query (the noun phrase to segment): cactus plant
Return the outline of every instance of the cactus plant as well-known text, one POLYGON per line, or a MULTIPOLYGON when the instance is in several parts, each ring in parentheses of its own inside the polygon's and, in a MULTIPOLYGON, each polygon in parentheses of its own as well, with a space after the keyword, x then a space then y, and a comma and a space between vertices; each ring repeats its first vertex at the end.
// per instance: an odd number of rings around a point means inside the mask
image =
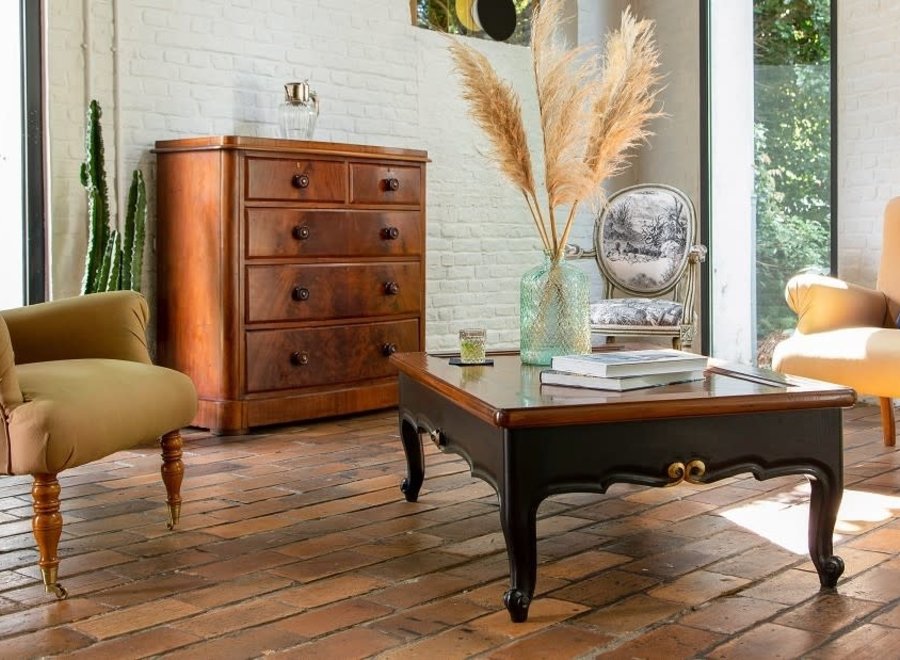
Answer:
POLYGON ((131 289, 140 292, 147 207, 144 179, 139 169, 134 169, 128 195, 124 226, 121 231, 110 223, 109 201, 104 158, 104 147, 100 120, 102 113, 99 103, 93 99, 87 109, 85 136, 85 159, 80 168, 80 180, 87 193, 88 218, 88 241, 81 293, 131 289))

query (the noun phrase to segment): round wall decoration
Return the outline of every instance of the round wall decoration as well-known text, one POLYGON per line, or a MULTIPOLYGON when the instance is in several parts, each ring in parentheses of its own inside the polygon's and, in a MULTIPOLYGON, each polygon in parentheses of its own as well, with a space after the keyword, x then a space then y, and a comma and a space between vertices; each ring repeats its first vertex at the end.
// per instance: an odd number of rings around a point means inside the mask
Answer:
POLYGON ((485 32, 493 39, 499 41, 504 41, 512 35, 516 27, 516 12, 513 0, 474 0, 472 8, 472 16, 485 32))

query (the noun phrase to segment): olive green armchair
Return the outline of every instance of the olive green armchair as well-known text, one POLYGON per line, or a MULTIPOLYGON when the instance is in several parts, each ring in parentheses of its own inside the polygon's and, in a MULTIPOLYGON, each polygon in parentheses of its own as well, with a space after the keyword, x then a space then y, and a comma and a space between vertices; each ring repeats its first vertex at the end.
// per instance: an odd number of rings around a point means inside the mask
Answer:
POLYGON ((93 294, 0 312, 0 474, 33 476, 33 531, 40 555, 39 564, 46 591, 64 599, 68 593, 58 582, 58 546, 63 524, 60 508, 59 473, 159 437, 162 450, 162 477, 167 493, 170 529, 178 522, 181 504, 180 490, 183 474, 181 429, 192 421, 198 400, 193 383, 185 374, 151 364, 145 334, 150 311, 142 295, 131 291, 93 294))
POLYGON ((785 294, 789 307, 798 315, 796 331, 776 347, 773 356, 773 367, 778 371, 846 385, 863 394, 877 397, 880 404, 884 446, 895 446, 895 419, 892 399, 900 397, 900 286, 900 196, 887 203, 884 215, 882 253, 875 289, 846 282, 834 277, 806 274, 796 276, 787 283, 785 294))

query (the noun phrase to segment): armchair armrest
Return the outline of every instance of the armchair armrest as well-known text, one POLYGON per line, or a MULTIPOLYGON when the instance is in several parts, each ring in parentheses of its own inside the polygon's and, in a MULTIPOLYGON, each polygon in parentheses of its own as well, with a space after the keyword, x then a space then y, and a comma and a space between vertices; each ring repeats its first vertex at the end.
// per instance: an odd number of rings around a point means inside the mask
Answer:
MULTIPOLYGON (((17 376, 11 340, 2 316, 0 316, 0 416, 4 416, 7 408, 23 402, 23 398, 17 376)), ((1 472, 5 465, 0 465, 1 472)), ((0 420, 1 427, 4 420, 0 420)), ((2 429, 0 429, 0 436, 2 436, 2 429)))
POLYGON ((574 260, 592 258, 596 258, 596 251, 593 249, 585 249, 578 245, 570 243, 566 243, 564 247, 564 258, 568 260, 574 260))
POLYGON ((789 307, 798 315, 797 331, 806 334, 850 327, 885 327, 887 318, 887 300, 882 292, 846 282, 833 277, 811 274, 802 274, 791 278, 785 289, 785 298, 789 307))
POLYGON ((79 296, 0 312, 7 325, 17 364, 50 360, 88 358, 110 358, 146 363, 151 362, 147 346, 146 333, 150 310, 142 295, 132 291, 118 291, 79 296))

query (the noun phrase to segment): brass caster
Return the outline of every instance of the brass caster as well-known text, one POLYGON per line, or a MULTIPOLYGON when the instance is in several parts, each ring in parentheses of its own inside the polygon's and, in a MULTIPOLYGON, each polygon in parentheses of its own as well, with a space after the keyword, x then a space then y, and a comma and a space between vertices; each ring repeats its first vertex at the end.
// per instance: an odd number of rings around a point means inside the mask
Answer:
POLYGON ((68 592, 59 582, 55 582, 50 584, 45 585, 46 592, 54 594, 58 600, 65 600, 68 596, 68 592))
POLYGON ((172 531, 180 520, 181 507, 180 503, 176 504, 169 504, 169 520, 166 526, 168 530, 172 531))

